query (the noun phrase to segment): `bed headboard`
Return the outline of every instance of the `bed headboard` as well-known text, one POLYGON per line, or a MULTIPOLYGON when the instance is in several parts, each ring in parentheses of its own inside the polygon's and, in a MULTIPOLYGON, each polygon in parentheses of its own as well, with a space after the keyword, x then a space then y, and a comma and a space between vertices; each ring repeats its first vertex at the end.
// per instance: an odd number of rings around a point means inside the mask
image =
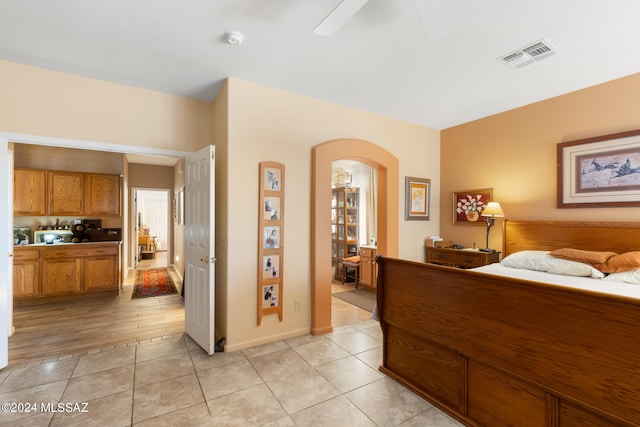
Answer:
POLYGON ((557 221, 513 221, 505 220, 503 224, 503 257, 518 251, 527 250, 552 250, 562 248, 569 248, 596 251, 612 251, 620 254, 631 251, 640 251, 640 222, 621 222, 557 221))

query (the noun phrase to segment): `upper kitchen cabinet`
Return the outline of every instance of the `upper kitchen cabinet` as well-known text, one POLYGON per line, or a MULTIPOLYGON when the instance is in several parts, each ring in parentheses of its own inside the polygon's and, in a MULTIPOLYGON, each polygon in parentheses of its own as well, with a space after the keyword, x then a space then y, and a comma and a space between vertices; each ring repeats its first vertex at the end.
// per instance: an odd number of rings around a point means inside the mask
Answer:
POLYGON ((84 215, 85 179, 85 174, 76 172, 58 171, 48 171, 48 177, 49 199, 49 215, 71 216, 72 215, 84 215))
POLYGON ((46 201, 46 171, 33 169, 16 169, 14 171, 14 214, 21 216, 41 216, 46 215, 47 202, 46 201))
POLYGON ((121 179, 119 175, 98 174, 86 174, 87 198, 86 215, 109 215, 118 216, 121 214, 120 209, 120 198, 121 179))
POLYGON ((121 216, 121 208, 122 180, 119 174, 99 174, 68 171, 57 171, 22 168, 14 168, 14 216, 89 216, 121 216))

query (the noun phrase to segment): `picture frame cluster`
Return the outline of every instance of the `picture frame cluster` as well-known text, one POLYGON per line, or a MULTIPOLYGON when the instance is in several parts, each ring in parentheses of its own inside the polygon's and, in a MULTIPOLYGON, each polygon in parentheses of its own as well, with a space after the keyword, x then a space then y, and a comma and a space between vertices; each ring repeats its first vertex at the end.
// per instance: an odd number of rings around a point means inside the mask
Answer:
POLYGON ((277 313, 281 322, 283 313, 282 305, 283 285, 283 247, 284 217, 284 165, 276 162, 261 162, 259 166, 259 223, 260 237, 258 255, 258 309, 257 324, 260 325, 264 315, 277 313))

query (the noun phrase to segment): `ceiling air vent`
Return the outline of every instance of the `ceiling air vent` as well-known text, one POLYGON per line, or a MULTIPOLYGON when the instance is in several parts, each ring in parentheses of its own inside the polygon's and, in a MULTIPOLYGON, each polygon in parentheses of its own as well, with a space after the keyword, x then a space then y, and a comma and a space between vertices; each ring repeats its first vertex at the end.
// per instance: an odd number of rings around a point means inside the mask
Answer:
POLYGON ((553 55, 559 51, 545 38, 526 47, 517 50, 501 57, 497 59, 511 68, 516 69, 529 65, 537 61, 553 55))

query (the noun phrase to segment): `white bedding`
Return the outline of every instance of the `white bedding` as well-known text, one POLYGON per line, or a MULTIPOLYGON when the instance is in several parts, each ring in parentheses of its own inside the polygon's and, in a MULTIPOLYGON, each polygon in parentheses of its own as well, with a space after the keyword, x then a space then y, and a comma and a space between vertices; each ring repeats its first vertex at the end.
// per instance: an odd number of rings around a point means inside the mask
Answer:
POLYGON ((601 293, 630 297, 635 298, 640 300, 640 285, 605 280, 596 278, 572 276, 553 274, 545 272, 506 267, 498 263, 492 264, 472 269, 474 271, 490 274, 515 278, 539 282, 568 287, 588 290, 601 293))

